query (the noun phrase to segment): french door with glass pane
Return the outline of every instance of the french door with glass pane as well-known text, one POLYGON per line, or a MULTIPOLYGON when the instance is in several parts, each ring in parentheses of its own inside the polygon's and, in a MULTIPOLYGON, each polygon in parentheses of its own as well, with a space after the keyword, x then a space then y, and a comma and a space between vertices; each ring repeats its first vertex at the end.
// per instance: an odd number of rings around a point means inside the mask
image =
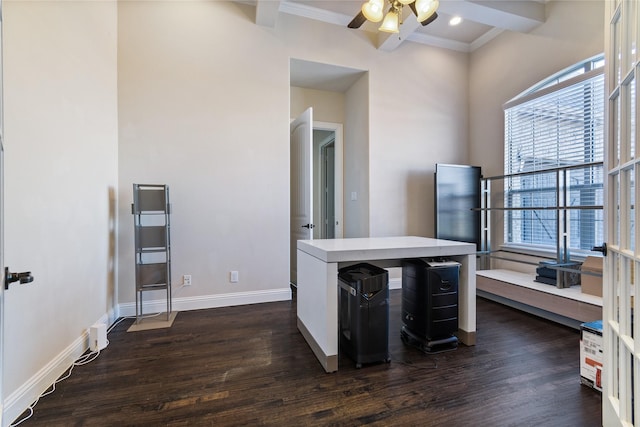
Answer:
POLYGON ((603 367, 603 425, 608 426, 640 426, 640 337, 634 337, 640 330, 638 311, 640 304, 634 289, 640 278, 640 251, 637 244, 640 234, 635 225, 640 219, 640 209, 635 209, 635 201, 640 198, 640 190, 636 183, 640 181, 640 159, 637 155, 638 127, 638 114, 637 77, 640 72, 637 49, 640 35, 640 0, 605 0, 605 68, 607 137, 606 164, 607 170, 605 216, 608 250, 604 270, 603 319, 604 362, 603 367))

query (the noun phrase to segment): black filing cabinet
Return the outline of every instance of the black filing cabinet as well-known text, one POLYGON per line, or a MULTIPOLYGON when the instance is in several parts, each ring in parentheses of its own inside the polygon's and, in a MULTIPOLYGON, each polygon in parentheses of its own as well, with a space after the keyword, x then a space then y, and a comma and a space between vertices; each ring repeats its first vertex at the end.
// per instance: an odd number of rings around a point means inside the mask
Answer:
POLYGON ((444 259, 424 260, 420 259, 409 259, 403 261, 402 270, 402 322, 401 337, 404 342, 417 347, 426 352, 435 352, 456 349, 458 341, 455 335, 458 329, 458 288, 460 263, 444 259))
POLYGON ((340 269, 338 273, 339 293, 339 314, 340 350, 356 362, 356 367, 361 368, 363 363, 382 362, 389 362, 390 358, 388 345, 389 327, 389 300, 388 271, 365 262, 340 269))

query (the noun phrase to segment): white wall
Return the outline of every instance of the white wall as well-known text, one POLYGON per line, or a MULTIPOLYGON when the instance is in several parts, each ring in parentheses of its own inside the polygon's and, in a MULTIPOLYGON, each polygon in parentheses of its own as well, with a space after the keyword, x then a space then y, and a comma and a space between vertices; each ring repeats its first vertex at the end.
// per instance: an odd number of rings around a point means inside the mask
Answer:
POLYGON ((186 299, 215 306, 208 296, 235 293, 257 293, 280 290, 276 296, 288 296, 289 230, 289 57, 265 28, 254 25, 250 7, 223 2, 124 2, 119 5, 119 116, 120 120, 119 183, 120 303, 134 302, 133 249, 133 219, 130 212, 132 182, 169 184, 173 212, 171 220, 172 264, 174 282, 178 284, 183 273, 192 275, 192 287, 175 290, 177 310, 184 309, 186 299), (230 284, 228 275, 231 270, 239 270, 239 283, 230 284))
POLYGON ((345 135, 344 154, 344 238, 370 237, 370 195, 370 168, 369 157, 370 125, 369 121, 370 115, 370 97, 369 72, 362 77, 348 90, 346 98, 346 124, 344 129, 345 135), (351 193, 355 193, 355 201, 351 193))
MULTIPOLYGON (((482 167, 484 177, 504 174, 504 117, 503 104, 540 81, 567 67, 604 51, 603 2, 586 0, 552 1, 547 4, 547 21, 528 34, 505 32, 489 43, 472 53, 470 59, 469 87, 470 95, 469 158, 471 164, 482 167)), ((494 248, 502 241, 504 215, 498 211, 493 211, 492 216, 494 248)), ((495 181, 493 185, 494 193, 493 206, 501 206, 503 181, 495 181)), ((508 268, 529 270, 530 268, 519 264, 509 263, 508 268)))
POLYGON ((345 118, 345 94, 337 92, 333 92, 292 86, 290 89, 290 110, 291 118, 296 118, 309 107, 313 107, 313 115, 314 121, 319 121, 344 124, 345 118))
POLYGON ((468 63, 466 54, 439 49, 430 49, 420 45, 408 43, 395 51, 379 58, 376 69, 370 72, 370 200, 370 228, 372 236, 405 235, 434 236, 433 195, 433 177, 436 163, 466 163, 468 159, 468 63))
POLYGON ((117 182, 116 2, 5 1, 3 5, 4 39, 5 199, 5 261, 12 271, 30 270, 36 279, 29 285, 14 284, 5 292, 3 389, 5 400, 5 423, 10 422, 63 372, 88 344, 87 329, 97 321, 112 316, 115 300, 115 193, 117 182))
POLYGON ((359 191, 358 209, 345 205, 346 222, 353 219, 357 235, 428 234, 432 232, 429 179, 415 180, 414 176, 430 176, 437 161, 466 161, 466 92, 467 66, 466 55, 409 43, 392 53, 377 51, 362 33, 280 13, 275 29, 254 25, 254 8, 232 2, 124 2, 119 5, 119 109, 120 131, 119 172, 119 273, 119 302, 131 307, 134 300, 131 201, 131 183, 169 183, 173 205, 172 240, 174 283, 184 274, 193 275, 193 286, 176 291, 177 306, 196 300, 210 306, 231 293, 253 294, 273 291, 276 298, 288 287, 289 219, 289 58, 334 64, 369 71, 369 76, 359 88, 357 103, 345 94, 345 122, 359 115, 358 123, 372 123, 368 133, 345 127, 345 147, 355 140, 359 151, 345 155, 345 192, 359 191), (228 283, 228 271, 239 270, 239 284, 228 283), (371 109, 362 104, 368 97, 371 109))

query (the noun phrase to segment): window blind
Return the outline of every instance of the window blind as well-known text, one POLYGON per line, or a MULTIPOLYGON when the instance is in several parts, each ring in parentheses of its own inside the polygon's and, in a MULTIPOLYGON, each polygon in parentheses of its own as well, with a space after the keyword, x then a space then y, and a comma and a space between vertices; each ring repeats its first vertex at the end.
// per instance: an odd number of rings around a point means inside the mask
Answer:
MULTIPOLYGON (((544 88, 536 92, 527 94, 505 105, 505 175, 509 175, 566 166, 584 165, 578 168, 567 170, 566 177, 561 184, 567 187, 566 206, 597 206, 603 204, 603 170, 601 165, 589 165, 595 162, 602 162, 604 146, 604 80, 601 68, 544 88)), ((556 248, 557 230, 557 210, 541 208, 557 206, 557 173, 553 171, 505 178, 505 208, 523 208, 519 210, 507 210, 505 217, 505 243, 556 248)), ((588 250, 602 242, 603 230, 603 220, 602 209, 572 209, 567 211, 569 220, 569 248, 575 250, 588 250)))

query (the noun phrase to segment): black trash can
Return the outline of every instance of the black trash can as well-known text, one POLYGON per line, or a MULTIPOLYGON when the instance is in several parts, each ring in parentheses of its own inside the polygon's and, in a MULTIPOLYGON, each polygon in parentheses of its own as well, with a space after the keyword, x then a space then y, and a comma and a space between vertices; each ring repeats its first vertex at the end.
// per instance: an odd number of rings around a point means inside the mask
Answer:
POLYGON ((389 362, 390 358, 388 345, 389 327, 389 298, 388 271, 365 262, 340 269, 338 273, 339 293, 339 314, 340 350, 354 360, 357 368, 361 368, 363 363, 382 362, 389 362))
POLYGON ((402 262, 402 320, 401 337, 402 341, 428 353, 440 352, 457 348, 458 340, 454 334, 458 331, 458 288, 460 264, 454 261, 443 259, 424 260, 420 259, 409 259, 402 262))

